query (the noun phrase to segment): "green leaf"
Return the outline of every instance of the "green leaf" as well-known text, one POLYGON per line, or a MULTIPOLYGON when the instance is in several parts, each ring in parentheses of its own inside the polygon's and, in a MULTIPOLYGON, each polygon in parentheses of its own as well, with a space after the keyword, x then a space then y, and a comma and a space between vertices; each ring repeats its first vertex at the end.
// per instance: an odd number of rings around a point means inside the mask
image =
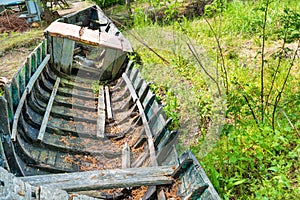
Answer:
POLYGON ((244 179, 237 181, 233 183, 233 186, 239 185, 244 183, 248 180, 247 179, 244 179))
POLYGON ((275 166, 268 168, 269 171, 278 172, 278 168, 275 166))

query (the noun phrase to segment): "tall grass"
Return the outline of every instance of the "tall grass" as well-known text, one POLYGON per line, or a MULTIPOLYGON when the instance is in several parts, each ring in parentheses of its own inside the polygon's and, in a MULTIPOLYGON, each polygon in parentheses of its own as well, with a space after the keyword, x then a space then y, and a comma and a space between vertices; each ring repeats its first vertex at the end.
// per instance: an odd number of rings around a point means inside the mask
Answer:
POLYGON ((265 123, 254 119, 253 114, 260 117, 261 107, 260 70, 261 64, 262 28, 264 21, 264 8, 261 1, 236 1, 227 2, 222 12, 207 18, 220 39, 220 46, 223 51, 229 79, 229 94, 216 99, 214 84, 201 69, 186 45, 187 41, 195 47, 200 60, 212 76, 221 83, 220 74, 220 56, 214 35, 204 19, 200 17, 191 21, 184 19, 167 23, 172 25, 162 27, 143 20, 148 18, 145 14, 136 13, 135 19, 142 22, 133 30, 172 64, 166 66, 153 54, 139 44, 133 42, 144 63, 142 71, 147 79, 154 82, 153 87, 160 95, 161 102, 165 104, 169 114, 184 132, 181 142, 184 146, 192 149, 199 159, 222 198, 227 199, 299 199, 300 164, 300 122, 299 118, 300 108, 300 89, 299 56, 297 56, 288 76, 294 52, 297 47, 297 28, 293 28, 293 33, 287 32, 289 36, 294 36, 283 47, 283 32, 292 30, 286 30, 283 18, 287 7, 296 15, 289 15, 297 21, 297 16, 300 12, 300 2, 291 0, 271 1, 267 14, 265 30, 265 44, 264 96, 264 107, 265 123), (275 128, 272 127, 272 110, 276 99, 285 81, 286 82, 275 116, 275 128), (224 107, 222 102, 227 103, 224 107))

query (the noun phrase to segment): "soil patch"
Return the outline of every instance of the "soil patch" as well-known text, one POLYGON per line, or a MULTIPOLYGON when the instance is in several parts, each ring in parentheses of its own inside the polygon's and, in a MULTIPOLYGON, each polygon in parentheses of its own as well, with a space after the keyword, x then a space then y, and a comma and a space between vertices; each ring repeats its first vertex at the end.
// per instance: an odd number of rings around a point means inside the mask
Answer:
POLYGON ((5 77, 9 80, 11 80, 14 75, 19 69, 29 55, 35 47, 27 48, 24 47, 20 48, 14 49, 6 53, 4 56, 0 57, 0 77, 5 77))

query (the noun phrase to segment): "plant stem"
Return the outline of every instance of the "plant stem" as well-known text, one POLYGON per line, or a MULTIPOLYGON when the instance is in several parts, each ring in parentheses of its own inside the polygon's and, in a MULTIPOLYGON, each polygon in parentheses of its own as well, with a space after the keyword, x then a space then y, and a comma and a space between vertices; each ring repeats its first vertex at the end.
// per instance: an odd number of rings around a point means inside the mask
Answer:
POLYGON ((224 80, 225 78, 225 84, 226 92, 227 96, 229 92, 229 88, 228 77, 227 70, 225 65, 225 61, 222 48, 220 44, 220 40, 217 34, 212 27, 210 23, 206 17, 204 17, 205 20, 213 34, 215 39, 218 46, 218 49, 221 57, 222 63, 222 69, 224 73, 225 77, 224 80))
POLYGON ((208 72, 204 67, 196 53, 194 49, 187 41, 186 43, 189 49, 195 58, 198 63, 205 73, 216 85, 218 89, 219 96, 221 96, 222 95, 221 90, 219 84, 208 72))
MULTIPOLYGON (((275 72, 274 76, 273 76, 270 89, 266 99, 266 102, 265 111, 269 105, 269 101, 271 94, 272 90, 273 90, 277 74, 278 74, 282 59, 282 56, 280 55, 277 66, 275 72)), ((285 38, 282 46, 282 50, 284 51, 285 45, 285 38)))
POLYGON ((290 67, 289 68, 283 84, 280 91, 279 92, 276 97, 275 100, 274 106, 272 114, 272 126, 274 132, 275 130, 275 118, 276 110, 280 101, 281 97, 281 96, 283 92, 289 76, 292 68, 294 66, 294 62, 297 56, 300 45, 300 38, 298 41, 298 44, 293 56, 293 58, 290 64, 290 67))
POLYGON ((268 14, 269 0, 266 1, 266 6, 264 12, 264 18, 263 27, 262 32, 263 30, 262 39, 262 50, 261 55, 262 53, 261 60, 261 75, 260 73, 261 79, 261 111, 261 115, 262 125, 264 122, 264 69, 265 59, 264 61, 265 53, 265 48, 266 32, 265 34, 266 28, 267 18, 268 14))

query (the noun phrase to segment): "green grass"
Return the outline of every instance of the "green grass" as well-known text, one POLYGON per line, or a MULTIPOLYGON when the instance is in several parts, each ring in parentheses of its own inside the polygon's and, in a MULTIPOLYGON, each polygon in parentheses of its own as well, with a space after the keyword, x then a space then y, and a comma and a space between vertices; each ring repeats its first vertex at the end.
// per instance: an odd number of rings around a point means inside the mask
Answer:
POLYGON ((2 33, 0 39, 1 46, 0 49, 0 55, 6 54, 4 53, 14 48, 27 47, 36 46, 40 41, 43 36, 43 28, 38 28, 40 29, 32 29, 26 32, 21 33, 19 32, 13 32, 9 34, 5 33, 2 33))
MULTIPOLYGON (((282 86, 293 56, 293 51, 286 51, 280 65, 273 88, 270 93, 269 104, 265 106, 265 121, 261 122, 260 79, 262 34, 263 12, 261 8, 261 1, 233 1, 226 5, 222 13, 211 16, 208 20, 219 37, 228 73, 229 83, 229 93, 225 95, 221 74, 221 60, 213 33, 203 18, 195 19, 191 21, 183 19, 180 24, 176 21, 165 23, 171 26, 163 26, 149 23, 143 13, 136 12, 135 20, 139 24, 132 30, 156 51, 171 63, 167 66, 151 52, 130 37, 134 47, 141 57, 144 64, 141 68, 142 72, 146 79, 154 82, 152 89, 159 95, 158 99, 164 104, 167 114, 175 119, 174 129, 178 127, 182 130, 181 144, 182 148, 190 148, 197 156, 221 197, 225 199, 300 199, 299 181, 300 143, 299 137, 300 123, 299 117, 300 109, 300 88, 299 57, 295 60, 275 116, 275 130, 272 129, 271 121, 273 108, 276 97, 282 86), (186 42, 193 44, 197 51, 200 61, 221 86, 222 96, 217 95, 216 84, 205 74, 187 47, 186 42), (258 126, 254 119, 249 105, 258 119, 258 126), (188 41, 184 33, 188 35, 191 41, 188 41)), ((264 81, 265 85, 264 92, 266 101, 278 62, 278 57, 282 43, 283 30, 285 23, 282 19, 294 18, 295 23, 288 31, 290 42, 286 47, 295 50, 297 46, 298 31, 297 24, 297 16, 300 12, 300 2, 287 0, 281 1, 275 1, 271 2, 268 14, 266 30, 265 67, 264 81), (294 12, 286 16, 284 12, 285 8, 290 8, 294 12)))

